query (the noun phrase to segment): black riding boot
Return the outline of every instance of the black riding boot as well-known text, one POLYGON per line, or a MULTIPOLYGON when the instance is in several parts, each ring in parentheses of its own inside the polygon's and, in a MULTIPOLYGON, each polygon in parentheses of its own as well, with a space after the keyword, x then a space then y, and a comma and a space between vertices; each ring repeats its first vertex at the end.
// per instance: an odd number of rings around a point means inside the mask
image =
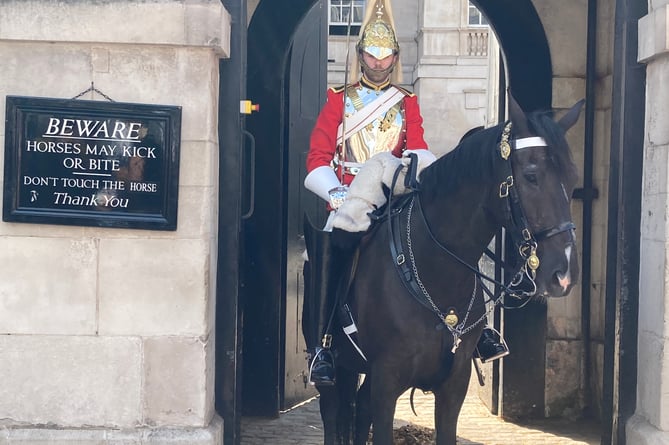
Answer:
POLYGON ((304 264, 304 277, 305 283, 302 325, 303 333, 307 347, 309 372, 309 382, 313 385, 333 385, 335 381, 335 372, 334 355, 331 349, 332 316, 335 308, 336 292, 336 271, 335 264, 337 260, 331 245, 330 233, 316 229, 305 217, 304 230, 308 259, 304 264))
POLYGON ((489 327, 485 327, 479 339, 474 355, 479 358, 480 358, 483 363, 495 360, 507 355, 510 353, 505 341, 501 336, 499 332, 494 329, 489 327))
POLYGON ((335 384, 335 369, 333 352, 330 348, 316 347, 310 362, 309 377, 309 383, 313 385, 326 386, 335 384))

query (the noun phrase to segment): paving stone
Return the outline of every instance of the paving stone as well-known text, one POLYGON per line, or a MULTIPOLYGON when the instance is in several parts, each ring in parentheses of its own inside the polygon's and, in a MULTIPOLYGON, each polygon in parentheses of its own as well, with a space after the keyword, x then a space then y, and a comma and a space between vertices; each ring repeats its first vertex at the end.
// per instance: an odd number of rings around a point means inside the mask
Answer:
MULTIPOLYGON (((460 414, 458 426, 458 445, 600 445, 600 431, 598 426, 592 423, 561 420, 542 420, 523 425, 509 422, 491 414, 478 398, 476 391, 472 391, 471 387, 460 414)), ((321 445, 323 431, 319 411, 318 398, 313 398, 282 413, 275 419, 248 417, 242 418, 241 437, 241 445, 321 445)), ((413 414, 409 401, 410 391, 406 391, 398 400, 395 417, 395 427, 411 424, 427 428, 434 428, 434 398, 432 394, 425 394, 420 391, 414 392, 414 405, 417 415, 413 414)))

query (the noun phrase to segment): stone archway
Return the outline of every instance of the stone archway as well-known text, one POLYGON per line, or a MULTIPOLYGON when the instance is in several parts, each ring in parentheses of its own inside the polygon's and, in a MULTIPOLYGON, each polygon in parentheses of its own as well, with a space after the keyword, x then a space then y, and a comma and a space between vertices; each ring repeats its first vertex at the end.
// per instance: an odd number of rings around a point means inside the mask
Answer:
MULTIPOLYGON (((576 70, 573 79, 565 80, 565 73, 554 74, 555 67, 547 34, 540 20, 547 17, 547 6, 539 2, 505 0, 501 2, 480 0, 475 3, 488 17, 502 45, 508 78, 508 84, 522 105, 529 110, 554 107, 564 107, 566 99, 558 96, 557 91, 566 91, 584 77, 586 73, 576 70), (544 9, 538 13, 534 6, 538 2, 544 9), (554 89, 553 84, 556 78, 560 85, 554 89)), ((262 102, 263 112, 269 111, 272 116, 265 115, 268 124, 262 129, 277 137, 281 132, 281 101, 285 100, 277 79, 286 74, 280 67, 292 32, 300 21, 296 18, 312 6, 313 1, 303 1, 288 10, 283 10, 264 1, 259 4, 254 20, 265 14, 263 29, 270 30, 268 42, 264 43, 259 39, 255 51, 249 50, 249 66, 259 61, 253 58, 267 58, 274 69, 248 74, 260 80, 249 89, 261 93, 261 97, 250 97, 253 101, 262 102)), ((545 383, 543 379, 546 360, 546 351, 537 348, 535 369, 537 377, 536 389, 537 399, 543 403, 545 383)), ((535 328, 540 334, 538 343, 545 343, 546 313, 537 313, 535 319, 542 320, 535 328)), ((277 272, 269 281, 280 287, 281 276, 277 272)), ((271 165, 277 161, 274 153, 262 161, 271 165)), ((273 254, 265 253, 262 259, 267 264, 272 263, 273 254)), ((258 26, 249 28, 250 38, 262 27, 258 26)), ((272 352, 264 356, 273 362, 277 356, 272 352)), ((539 404, 534 409, 539 414, 543 414, 543 405, 539 404)), ((527 333, 526 325, 517 335, 522 336, 527 333)), ((270 330, 276 333, 276 326, 281 325, 279 320, 270 330)), ((519 367, 526 370, 526 363, 518 363, 519 367)), ((275 196, 273 190, 268 196, 275 196)), ((518 383, 528 382, 524 379, 518 383)), ((262 312, 268 314, 271 310, 262 312)))
MULTIPOLYGON (((253 393, 271 395, 272 401, 262 402, 250 411, 257 413, 277 412, 282 394, 273 387, 279 380, 281 336, 285 334, 286 326, 282 324, 281 315, 267 316, 281 313, 281 295, 277 294, 285 285, 282 272, 261 265, 282 264, 282 229, 276 225, 268 226, 263 221, 281 221, 283 217, 271 204, 282 202, 281 187, 287 179, 275 166, 282 164, 282 148, 276 146, 276 141, 281 140, 286 122, 285 109, 287 98, 284 83, 287 56, 294 33, 302 17, 313 4, 318 2, 303 0, 287 8, 279 6, 276 2, 260 1, 253 14, 248 31, 248 95, 253 101, 260 102, 263 112, 246 119, 248 129, 256 135, 256 153, 263 153, 257 159, 257 169, 262 172, 263 183, 277 185, 264 189, 260 201, 256 200, 256 212, 261 213, 264 199, 265 217, 252 217, 244 224, 250 246, 258 240, 258 234, 263 234, 262 249, 244 252, 251 267, 244 273, 248 276, 257 276, 258 270, 263 269, 263 280, 249 281, 244 290, 247 295, 262 296, 246 319, 247 326, 253 326, 253 336, 246 339, 247 354, 262 357, 260 362, 254 362, 251 378, 254 382, 253 393)), ((525 0, 520 4, 507 0, 502 3, 485 0, 476 2, 490 20, 503 46, 508 73, 508 83, 521 104, 528 110, 550 107, 552 98, 552 76, 550 54, 545 34, 537 14, 529 0, 525 0)), ((543 357, 544 351, 539 340, 530 345, 520 343, 523 338, 545 339, 545 311, 539 314, 530 318, 540 321, 532 328, 538 335, 519 335, 519 349, 526 351, 532 349, 537 356, 543 357)), ((519 363, 518 368, 523 370, 522 384, 527 387, 528 381, 536 382, 537 399, 527 403, 540 409, 543 391, 543 359, 537 359, 533 378, 528 377, 526 363, 519 363)), ((530 323, 524 322, 526 330, 530 323)))

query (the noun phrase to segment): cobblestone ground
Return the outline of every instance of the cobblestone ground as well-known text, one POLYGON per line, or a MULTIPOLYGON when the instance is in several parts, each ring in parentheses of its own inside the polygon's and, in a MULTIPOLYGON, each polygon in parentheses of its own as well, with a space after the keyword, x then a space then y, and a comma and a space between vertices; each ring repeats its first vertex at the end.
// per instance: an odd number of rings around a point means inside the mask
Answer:
MULTIPOLYGON (((458 445, 600 445, 598 426, 583 422, 576 422, 547 420, 525 425, 508 422, 490 414, 478 397, 477 392, 470 389, 462 409, 458 425, 458 445)), ((283 413, 277 419, 255 418, 242 418, 241 445, 322 445, 322 426, 318 409, 318 399, 314 398, 283 413)), ((417 416, 411 411, 408 390, 398 401, 395 418, 396 427, 411 424, 421 427, 434 429, 433 395, 416 391, 414 395, 414 404, 417 416)))

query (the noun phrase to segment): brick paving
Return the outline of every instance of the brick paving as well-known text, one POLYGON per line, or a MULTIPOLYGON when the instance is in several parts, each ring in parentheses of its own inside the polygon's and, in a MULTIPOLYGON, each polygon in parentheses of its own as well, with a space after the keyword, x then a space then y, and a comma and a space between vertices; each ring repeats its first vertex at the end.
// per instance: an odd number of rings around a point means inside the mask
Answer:
MULTIPOLYGON (((476 391, 471 387, 463 406, 458 425, 458 445, 600 445, 599 428, 591 423, 560 420, 545 420, 523 425, 506 421, 491 414, 479 399, 476 391)), ((241 445, 322 445, 322 426, 318 409, 318 399, 313 398, 282 413, 277 419, 255 418, 246 417, 242 419, 241 445)), ((408 391, 398 399, 395 418, 396 427, 408 424, 434 429, 433 395, 415 391, 414 396, 414 405, 417 416, 411 411, 408 391)))

